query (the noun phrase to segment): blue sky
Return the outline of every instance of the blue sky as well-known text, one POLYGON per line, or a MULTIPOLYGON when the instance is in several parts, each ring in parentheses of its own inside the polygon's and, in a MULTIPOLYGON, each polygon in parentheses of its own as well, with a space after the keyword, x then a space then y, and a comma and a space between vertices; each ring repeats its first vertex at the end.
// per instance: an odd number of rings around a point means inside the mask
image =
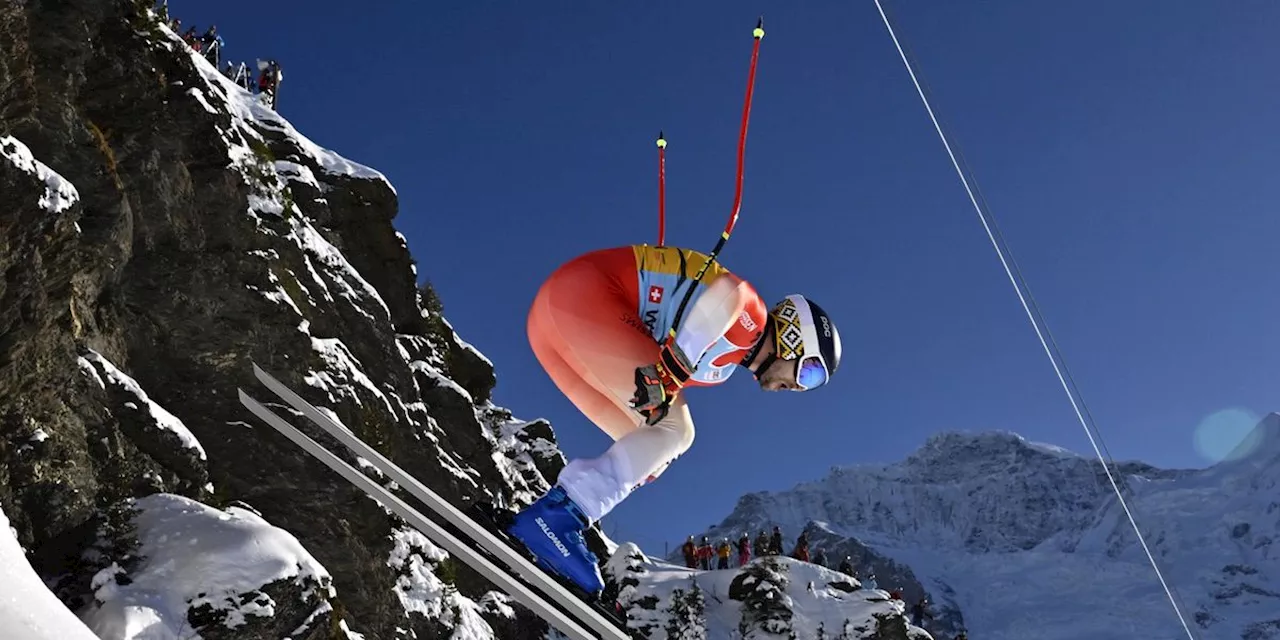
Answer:
MULTIPOLYGON (((755 18, 766 18, 747 155, 747 177, 741 220, 721 259, 772 301, 794 291, 809 295, 829 310, 844 336, 844 363, 830 387, 811 394, 763 394, 746 374, 689 396, 699 433, 693 447, 658 482, 639 491, 605 521, 609 533, 656 549, 722 519, 744 492, 779 489, 823 475, 832 465, 896 462, 938 430, 1006 429, 1093 455, 870 1, 793 3, 435 3, 277 3, 172 1, 171 12, 202 28, 216 21, 232 59, 279 58, 284 68, 280 112, 316 142, 387 173, 402 198, 397 224, 461 334, 497 363, 496 400, 524 418, 549 417, 570 457, 597 455, 609 442, 558 393, 529 350, 523 322, 538 284, 562 262, 584 251, 656 239, 656 132, 668 136, 668 243, 710 250, 732 207, 737 132, 755 18)), ((1236 437, 1232 417, 1280 410, 1278 352, 1280 84, 1275 83, 1280 5, 1262 0, 1219 3, 1037 1, 1004 3, 892 2, 889 10, 997 218, 1115 456, 1167 466, 1203 466, 1196 444, 1236 437)))

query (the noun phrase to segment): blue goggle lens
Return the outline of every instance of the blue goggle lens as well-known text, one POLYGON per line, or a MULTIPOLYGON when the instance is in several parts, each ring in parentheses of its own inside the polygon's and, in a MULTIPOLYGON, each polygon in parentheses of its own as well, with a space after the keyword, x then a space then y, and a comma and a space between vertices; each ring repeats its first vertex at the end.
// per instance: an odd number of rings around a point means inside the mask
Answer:
POLYGON ((816 356, 809 356, 801 359, 797 369, 797 383, 806 390, 817 388, 825 384, 828 380, 828 372, 820 357, 816 356))

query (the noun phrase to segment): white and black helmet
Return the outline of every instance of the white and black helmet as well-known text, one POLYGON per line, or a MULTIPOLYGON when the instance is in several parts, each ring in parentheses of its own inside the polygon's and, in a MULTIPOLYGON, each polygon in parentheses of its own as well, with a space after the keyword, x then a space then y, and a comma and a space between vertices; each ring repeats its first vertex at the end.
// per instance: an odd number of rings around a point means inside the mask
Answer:
POLYGON ((797 360, 797 382, 803 390, 809 390, 826 384, 838 368, 841 356, 841 343, 838 331, 828 315, 819 305, 799 294, 791 294, 774 306, 770 313, 773 324, 775 344, 775 357, 782 360, 797 360))

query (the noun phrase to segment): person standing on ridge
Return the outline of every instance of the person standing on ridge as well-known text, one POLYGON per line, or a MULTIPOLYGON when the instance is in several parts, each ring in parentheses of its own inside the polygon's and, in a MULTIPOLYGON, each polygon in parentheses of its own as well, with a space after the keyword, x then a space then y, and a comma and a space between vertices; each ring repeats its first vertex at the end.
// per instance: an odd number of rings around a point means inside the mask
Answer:
POLYGON ((694 536, 690 535, 686 541, 682 546, 682 553, 685 559, 686 567, 691 569, 696 568, 697 562, 697 547, 694 541, 694 536))
POLYGON ((752 550, 750 538, 748 532, 744 532, 737 542, 738 558, 738 563, 739 567, 744 566, 750 562, 752 550))
POLYGON ((750 371, 764 391, 806 391, 825 385, 840 364, 841 342, 834 323, 823 309, 802 295, 788 295, 768 310, 753 286, 701 252, 667 246, 633 245, 588 252, 559 267, 539 289, 526 322, 532 351, 558 388, 581 412, 615 441, 606 452, 597 458, 572 460, 561 472, 553 489, 515 516, 506 529, 546 566, 592 594, 604 589, 596 556, 586 548, 582 532, 606 515, 637 488, 658 478, 694 441, 694 425, 684 391, 687 387, 721 385, 740 367, 750 371))
POLYGON ((727 538, 723 538, 716 549, 718 561, 717 569, 722 570, 730 568, 729 563, 731 552, 731 547, 727 538))

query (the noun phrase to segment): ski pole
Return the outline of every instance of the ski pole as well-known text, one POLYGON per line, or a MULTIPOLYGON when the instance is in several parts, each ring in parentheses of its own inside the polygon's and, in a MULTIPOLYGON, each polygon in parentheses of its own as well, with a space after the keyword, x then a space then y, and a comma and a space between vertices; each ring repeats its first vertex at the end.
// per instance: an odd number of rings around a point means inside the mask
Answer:
POLYGON ((665 231, 665 152, 666 142, 662 131, 661 130, 656 143, 659 150, 659 189, 658 193, 659 215, 659 229, 657 246, 660 247, 664 246, 665 231))
POLYGON ((755 80, 760 42, 764 35, 763 17, 760 17, 757 25, 753 32, 754 41, 743 113, 739 137, 736 192, 731 216, 719 240, 707 259, 694 277, 692 285, 682 300, 670 329, 670 338, 674 340, 685 309, 695 287, 705 274, 710 265, 714 262, 736 226, 740 211, 743 189, 745 145, 755 80))

